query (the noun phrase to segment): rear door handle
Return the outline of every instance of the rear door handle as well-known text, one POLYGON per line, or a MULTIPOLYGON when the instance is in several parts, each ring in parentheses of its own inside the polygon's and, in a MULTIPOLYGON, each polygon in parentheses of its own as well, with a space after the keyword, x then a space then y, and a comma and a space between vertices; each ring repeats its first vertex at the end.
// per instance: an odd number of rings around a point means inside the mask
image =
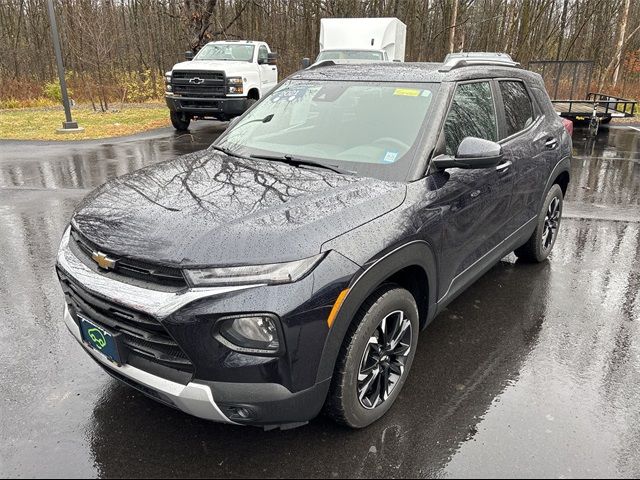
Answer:
POLYGON ((498 172, 503 172, 508 170, 513 164, 511 160, 504 162, 495 167, 498 172))
POLYGON ((550 137, 552 138, 548 138, 545 143, 546 148, 551 149, 555 149, 558 145, 558 141, 556 138, 550 137))

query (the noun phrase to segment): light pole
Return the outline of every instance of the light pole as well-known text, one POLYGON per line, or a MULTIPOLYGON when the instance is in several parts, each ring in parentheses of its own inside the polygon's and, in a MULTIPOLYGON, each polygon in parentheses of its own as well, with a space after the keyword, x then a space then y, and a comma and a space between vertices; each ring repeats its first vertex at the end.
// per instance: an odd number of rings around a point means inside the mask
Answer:
POLYGON ((62 128, 56 130, 61 133, 73 133, 85 130, 76 123, 72 118, 68 95, 61 49, 54 7, 53 0, 48 0, 48 10, 50 21, 53 45, 56 57, 57 67, 61 90, 61 94, 66 117, 66 121, 62 123, 62 128))

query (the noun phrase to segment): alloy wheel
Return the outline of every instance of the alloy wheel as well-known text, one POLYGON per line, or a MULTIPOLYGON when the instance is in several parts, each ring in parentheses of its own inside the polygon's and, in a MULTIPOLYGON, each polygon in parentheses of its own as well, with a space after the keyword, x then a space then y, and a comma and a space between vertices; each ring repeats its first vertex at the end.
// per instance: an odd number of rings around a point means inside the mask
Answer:
POLYGON ((554 197, 548 206, 544 222, 544 227, 542 237, 542 246, 545 251, 553 245, 553 242, 557 233, 560 221, 560 200, 558 197, 554 197))
POLYGON ((374 409, 387 400, 400 381, 405 372, 406 363, 411 349, 412 333, 411 322, 404 312, 400 310, 391 313, 384 317, 368 341, 360 363, 360 368, 358 376, 357 391, 359 402, 366 409, 374 409))

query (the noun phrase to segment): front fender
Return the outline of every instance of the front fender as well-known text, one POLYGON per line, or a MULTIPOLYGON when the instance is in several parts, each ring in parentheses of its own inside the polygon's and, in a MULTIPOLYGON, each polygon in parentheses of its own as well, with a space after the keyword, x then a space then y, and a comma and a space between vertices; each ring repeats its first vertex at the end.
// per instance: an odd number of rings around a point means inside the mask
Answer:
POLYGON ((246 72, 243 76, 246 80, 244 86, 245 95, 252 89, 254 88, 258 90, 261 98, 262 98, 263 94, 261 86, 260 77, 258 72, 252 72, 246 72))
POLYGON ((418 266, 424 270, 428 284, 428 310, 422 326, 426 326, 434 317, 436 312, 436 259, 432 247, 426 242, 422 240, 416 240, 403 245, 373 261, 351 280, 349 290, 325 341, 317 376, 317 383, 332 377, 339 352, 347 332, 358 311, 367 298, 388 278, 407 267, 418 266))

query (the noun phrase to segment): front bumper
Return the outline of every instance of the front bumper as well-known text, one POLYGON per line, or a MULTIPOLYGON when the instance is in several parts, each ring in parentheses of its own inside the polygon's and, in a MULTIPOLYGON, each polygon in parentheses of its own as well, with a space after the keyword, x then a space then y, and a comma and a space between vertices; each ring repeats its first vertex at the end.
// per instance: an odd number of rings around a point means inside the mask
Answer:
POLYGON ((65 306, 64 315, 64 322, 71 333, 83 347, 109 374, 157 400, 197 417, 217 422, 235 424, 228 417, 224 415, 214 400, 210 387, 196 382, 190 382, 186 386, 154 375, 132 366, 128 365, 119 366, 112 363, 108 359, 85 344, 82 340, 80 330, 78 326, 71 316, 67 306, 65 306))
MULTIPOLYGON (((303 423, 315 417, 323 406, 331 378, 318 378, 319 366, 328 331, 326 320, 333 301, 343 285, 335 282, 334 272, 357 267, 338 254, 328 255, 324 264, 305 279, 295 283, 268 287, 259 285, 189 289, 178 291, 159 291, 121 282, 90 267, 77 257, 69 246, 70 237, 68 229, 62 240, 57 261, 61 282, 71 282, 89 296, 107 301, 117 310, 120 306, 132 311, 141 312, 163 325, 193 364, 193 372, 186 377, 176 378, 148 363, 125 361, 125 365, 117 365, 83 343, 76 317, 78 313, 75 306, 65 308, 65 322, 74 336, 94 359, 111 375, 154 399, 198 417, 219 422, 268 426, 303 423), (281 357, 273 358, 248 355, 229 350, 211 337, 212 327, 219 316, 234 312, 271 311, 281 319, 284 329, 286 351, 281 357), (238 416, 239 409, 244 409, 250 415, 238 416)), ((89 320, 101 320, 82 312, 89 320)))
POLYGON ((210 98, 177 96, 167 93, 165 96, 166 104, 171 111, 182 112, 188 113, 197 116, 223 116, 230 117, 239 116, 247 110, 247 97, 214 97, 210 98))

